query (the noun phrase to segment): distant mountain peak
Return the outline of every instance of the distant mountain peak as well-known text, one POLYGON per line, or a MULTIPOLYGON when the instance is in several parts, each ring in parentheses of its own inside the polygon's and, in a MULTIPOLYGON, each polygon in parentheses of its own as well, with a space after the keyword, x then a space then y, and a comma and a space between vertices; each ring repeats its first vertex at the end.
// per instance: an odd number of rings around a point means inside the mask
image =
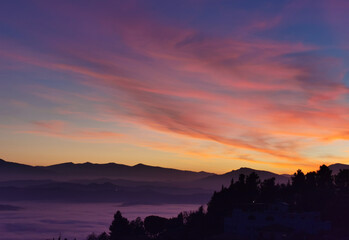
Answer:
POLYGON ((257 171, 261 171, 259 170, 258 170, 246 167, 242 167, 234 171, 245 170, 257 171))
POLYGON ((132 167, 148 167, 150 166, 140 163, 137 164, 132 167))
POLYGON ((334 166, 339 166, 348 167, 349 165, 347 164, 340 163, 337 163, 329 165, 329 167, 334 166))
POLYGON ((336 163, 334 164, 332 164, 328 166, 332 171, 332 174, 338 174, 338 173, 342 168, 342 170, 345 169, 349 169, 349 165, 348 164, 336 163))
POLYGON ((239 172, 248 172, 252 171, 250 172, 254 171, 257 172, 261 170, 258 170, 246 167, 242 167, 240 168, 231 170, 231 171, 224 174, 229 174, 239 172))
POLYGON ((86 163, 82 163, 82 165, 95 165, 93 163, 89 162, 84 162, 86 163))
POLYGON ((52 166, 62 166, 75 165, 73 162, 65 162, 63 163, 62 163, 51 165, 52 166))

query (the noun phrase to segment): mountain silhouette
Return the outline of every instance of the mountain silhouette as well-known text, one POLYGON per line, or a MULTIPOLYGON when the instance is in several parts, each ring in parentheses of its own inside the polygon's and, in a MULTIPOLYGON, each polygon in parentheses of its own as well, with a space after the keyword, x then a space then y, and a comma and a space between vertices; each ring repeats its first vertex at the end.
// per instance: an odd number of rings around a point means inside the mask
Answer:
POLYGON ((28 179, 26 178, 36 179, 41 178, 46 176, 50 176, 53 174, 50 170, 46 169, 39 168, 28 165, 11 162, 8 162, 2 159, 0 159, 0 180, 22 179, 28 179))
POLYGON ((87 162, 82 164, 66 163, 44 167, 44 168, 63 176, 71 177, 72 176, 76 178, 104 177, 133 180, 152 181, 179 181, 177 180, 186 181, 190 181, 202 178, 208 176, 212 175, 211 173, 201 172, 186 171, 159 167, 149 166, 142 164, 138 164, 133 166, 129 166, 121 164, 112 163, 102 164, 96 164, 87 162))
POLYGON ((47 166, 33 166, 4 161, 5 160, 0 160, 0 180, 38 179, 47 178, 57 180, 85 179, 98 178, 123 179, 129 180, 144 181, 191 181, 212 175, 212 173, 177 170, 177 169, 149 166, 142 164, 131 166, 113 163, 101 164, 96 164, 88 162, 76 164, 71 162, 47 166))
MULTIPOLYGON (((217 174, 200 171, 202 172, 187 171, 140 164, 132 166, 114 163, 98 164, 88 162, 84 163, 74 163, 70 162, 46 166, 33 166, 11 162, 0 159, 0 186, 10 185, 4 181, 11 181, 11 186, 28 185, 37 185, 43 183, 44 180, 46 184, 50 181, 68 181, 78 183, 102 183, 109 182, 121 186, 127 186, 131 187, 142 186, 146 183, 153 188, 166 187, 197 188, 215 190, 220 189, 221 185, 229 186, 231 179, 238 180, 240 174, 248 175, 252 172, 256 172, 262 181, 266 179, 274 177, 277 183, 287 183, 290 179, 291 175, 283 174, 282 175, 266 171, 247 168, 242 168, 228 172, 224 174, 217 174)), ((328 166, 336 175, 340 169, 349 169, 349 165, 338 163, 328 166)))
MULTIPOLYGON (((229 186, 232 178, 236 182, 241 174, 247 175, 253 172, 257 173, 262 181, 266 179, 274 177, 277 183, 287 183, 292 175, 281 175, 270 172, 248 168, 242 168, 219 175, 205 172, 197 172, 158 167, 141 164, 130 166, 115 163, 97 164, 87 162, 78 164, 70 162, 48 166, 33 166, 0 160, 0 201, 40 201, 73 202, 117 202, 127 204, 153 204, 176 203, 186 203, 205 204, 212 192, 221 189, 222 185, 229 186)), ((341 169, 349 169, 349 165, 341 164, 336 164, 328 166, 335 174, 341 169)))
POLYGON ((261 180, 262 181, 266 179, 274 177, 276 183, 285 184, 291 179, 285 175, 281 175, 266 171, 252 169, 250 168, 239 168, 241 169, 233 170, 231 171, 221 175, 214 175, 206 177, 197 181, 196 182, 197 185, 205 186, 205 188, 212 189, 219 189, 222 185, 226 187, 230 185, 231 180, 237 181, 240 175, 241 174, 248 175, 253 172, 257 173, 261 180))
POLYGON ((344 169, 349 169, 349 165, 345 164, 337 163, 335 164, 329 165, 330 170, 332 170, 332 174, 336 175, 337 173, 338 175, 339 170, 344 169))

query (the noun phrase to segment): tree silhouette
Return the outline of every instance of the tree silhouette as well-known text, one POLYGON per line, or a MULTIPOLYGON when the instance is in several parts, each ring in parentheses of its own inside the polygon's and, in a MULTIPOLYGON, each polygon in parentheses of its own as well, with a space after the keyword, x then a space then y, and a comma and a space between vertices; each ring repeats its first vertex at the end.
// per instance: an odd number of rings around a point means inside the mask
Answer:
POLYGON ((125 236, 129 235, 130 233, 129 221, 125 218, 122 215, 120 211, 117 211, 114 216, 114 221, 113 219, 112 223, 109 228, 110 232, 110 240, 121 240, 125 238, 125 236))
POLYGON ((345 170, 340 169, 339 173, 335 176, 335 182, 337 187, 342 191, 348 191, 349 187, 349 169, 343 169, 345 170))
MULTIPOLYGON (((349 170, 340 170, 336 176, 332 176, 332 171, 325 165, 321 165, 318 171, 309 172, 305 175, 300 169, 292 176, 291 183, 279 185, 275 183, 275 178, 266 179, 261 182, 258 175, 254 172, 246 176, 242 174, 239 177, 238 181, 231 180, 229 188, 224 187, 219 191, 214 192, 210 200, 207 205, 207 212, 201 206, 197 211, 180 213, 177 217, 168 219, 157 216, 149 216, 145 218, 144 223, 138 218, 130 222, 117 211, 114 216, 114 219, 110 227, 110 239, 104 232, 104 238, 100 236, 90 235, 90 240, 147 240, 151 239, 156 240, 173 240, 220 239, 216 237, 223 233, 224 229, 224 219, 232 214, 234 209, 258 211, 262 211, 260 207, 270 203, 281 202, 287 203, 292 211, 304 212, 315 211, 321 213, 321 218, 331 221, 335 229, 335 239, 345 239, 348 224, 349 208, 349 170)), ((298 238, 304 238, 301 232, 298 238)), ((320 239, 318 235, 315 239, 320 239)))
POLYGON ((136 219, 130 222, 130 228, 132 232, 133 235, 140 236, 145 234, 144 224, 140 217, 137 217, 136 219))
POLYGON ((298 192, 298 193, 303 191, 305 187, 306 179, 304 173, 303 174, 302 170, 298 169, 296 173, 295 172, 292 178, 292 185, 296 192, 298 192))
POLYGON ((316 189, 317 185, 317 173, 314 171, 310 172, 309 171, 306 175, 306 189, 307 191, 316 189))
POLYGON ((248 200, 248 202, 252 202, 256 200, 259 191, 259 187, 260 181, 259 177, 255 172, 251 172, 246 178, 246 188, 248 200))
POLYGON ((155 236, 163 232, 166 228, 167 222, 168 224, 168 219, 162 217, 156 216, 147 216, 144 221, 144 225, 146 232, 153 236, 155 236))
POLYGON ((317 172, 317 183, 320 188, 325 188, 327 189, 332 187, 333 183, 332 171, 325 165, 322 165, 318 171, 317 172))
POLYGON ((89 235, 88 236, 86 239, 87 240, 98 240, 98 239, 95 233, 93 233, 89 235))
POLYGON ((267 203, 269 203, 275 200, 275 196, 277 191, 277 188, 275 184, 275 177, 268 179, 266 179, 262 182, 260 187, 261 195, 261 201, 267 203))
POLYGON ((104 232, 98 236, 97 240, 110 240, 110 239, 107 233, 105 232, 104 232))

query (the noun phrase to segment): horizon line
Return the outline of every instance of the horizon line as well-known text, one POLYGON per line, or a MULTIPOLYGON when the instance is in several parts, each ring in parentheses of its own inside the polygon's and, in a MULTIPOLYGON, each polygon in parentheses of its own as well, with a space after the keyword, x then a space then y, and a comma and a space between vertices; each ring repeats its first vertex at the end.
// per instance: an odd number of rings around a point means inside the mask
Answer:
MULTIPOLYGON (((268 170, 263 169, 259 169, 247 167, 242 166, 238 168, 229 170, 221 173, 207 171, 203 170, 199 171, 184 169, 170 167, 155 165, 150 165, 139 162, 139 163, 132 165, 130 165, 122 163, 114 162, 98 163, 86 161, 87 162, 73 162, 71 161, 67 162, 63 162, 47 165, 35 165, 21 162, 17 162, 4 160, 4 158, 0 158, 0 160, 2 160, 6 162, 20 164, 29 166, 34 167, 48 167, 57 165, 68 164, 80 165, 85 164, 103 165, 112 164, 121 165, 129 167, 134 167, 138 165, 143 165, 149 167, 168 169, 175 170, 190 172, 199 173, 206 173, 211 174, 220 175, 224 174, 244 168, 250 169, 258 171, 264 171, 269 172, 280 175, 291 175, 294 173, 279 173, 268 170)), ((349 164, 337 162, 336 163, 330 164, 321 163, 319 166, 323 165, 330 166, 336 165, 338 164, 345 165, 349 166, 349 164)), ((303 171, 300 167, 299 169, 303 171)))

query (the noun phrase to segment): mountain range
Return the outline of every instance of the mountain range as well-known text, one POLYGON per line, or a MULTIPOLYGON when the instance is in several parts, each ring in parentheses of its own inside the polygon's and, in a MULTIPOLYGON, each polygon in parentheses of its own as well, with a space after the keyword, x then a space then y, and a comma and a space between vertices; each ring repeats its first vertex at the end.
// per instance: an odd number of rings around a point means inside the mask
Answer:
MULTIPOLYGON (((159 182, 174 183, 187 182, 200 183, 213 185, 216 183, 220 185, 226 185, 230 183, 231 179, 237 180, 240 174, 248 175, 252 172, 256 172, 262 181, 265 179, 275 177, 277 183, 287 183, 290 179, 291 175, 283 174, 282 175, 266 171, 247 168, 242 168, 222 174, 215 174, 202 171, 200 172, 189 171, 139 164, 132 166, 114 163, 96 164, 88 162, 75 164, 71 162, 47 166, 33 166, 7 161, 0 159, 0 181, 19 180, 40 180, 44 179, 69 181, 83 179, 106 180, 124 180, 140 182, 159 182)), ((340 169, 349 169, 349 165, 337 163, 329 166, 333 174, 337 174, 340 169)))
POLYGON ((212 173, 187 171, 150 166, 142 164, 138 164, 133 166, 129 166, 121 164, 112 163, 102 164, 95 164, 88 162, 80 164, 75 164, 71 162, 47 166, 33 166, 11 162, 8 162, 0 159, 0 180, 19 179, 44 179, 42 178, 67 180, 76 179, 105 178, 145 181, 190 181, 199 179, 213 175, 212 173))
MULTIPOLYGON (((222 174, 203 172, 186 171, 168 168, 157 167, 140 164, 132 166, 113 163, 101 164, 85 163, 79 164, 65 163, 48 166, 33 166, 0 160, 0 201, 45 201, 68 202, 120 202, 126 204, 163 204, 167 203, 180 204, 184 203, 201 204, 207 203, 213 191, 219 190, 222 186, 229 186, 231 179, 238 180, 240 174, 248 175, 252 172, 256 172, 262 180, 274 177, 277 183, 286 183, 291 180, 291 175, 281 175, 270 172, 248 168, 242 168, 222 174)), ((335 175, 341 169, 349 169, 349 165, 343 164, 334 164, 329 166, 335 175)))

